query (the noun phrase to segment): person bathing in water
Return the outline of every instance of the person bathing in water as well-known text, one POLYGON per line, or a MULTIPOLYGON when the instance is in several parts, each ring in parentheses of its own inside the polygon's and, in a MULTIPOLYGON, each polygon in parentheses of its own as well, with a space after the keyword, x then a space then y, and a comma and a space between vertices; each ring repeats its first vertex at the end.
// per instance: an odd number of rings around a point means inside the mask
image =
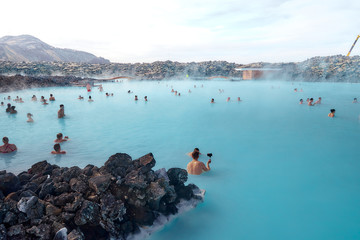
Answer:
POLYGON ((11 106, 10 114, 17 114, 17 110, 15 110, 15 106, 11 106))
POLYGON ((54 145, 54 151, 51 152, 51 154, 66 154, 66 151, 62 151, 61 148, 60 144, 58 143, 54 145))
POLYGON ((57 136, 57 137, 54 141, 55 143, 59 143, 64 142, 69 140, 68 136, 65 136, 63 139, 63 134, 62 133, 58 133, 57 136))
POLYGON ((65 117, 64 109, 64 105, 62 104, 61 103, 60 108, 58 111, 58 117, 59 119, 65 117))
POLYGON ((9 113, 10 113, 11 109, 11 105, 9 102, 7 105, 6 112, 9 113))
POLYGON ((357 103, 357 98, 354 98, 353 103, 357 103))
POLYGON ((328 117, 332 117, 331 118, 335 117, 335 109, 330 109, 330 114, 329 112, 328 117))
POLYGON ((33 115, 31 113, 27 113, 28 120, 26 121, 29 122, 34 122, 34 120, 32 118, 33 115))
POLYGON ((15 144, 9 144, 9 139, 7 137, 3 137, 2 142, 3 140, 4 145, 0 146, 0 153, 9 153, 13 152, 17 150, 17 148, 15 144))
POLYGON ((321 100, 322 100, 320 96, 318 99, 314 104, 321 104, 321 100))
POLYGON ((314 106, 313 102, 313 98, 310 98, 309 103, 308 101, 308 106, 314 106))
POLYGON ((211 103, 215 103, 214 100, 214 98, 212 98, 211 101, 211 103))
POLYGON ((300 99, 300 100, 299 104, 303 104, 303 99, 300 99))
POLYGON ((55 96, 54 98, 53 94, 50 94, 49 102, 50 101, 55 101, 55 96))
POLYGON ((191 152, 187 153, 188 156, 192 157, 192 153, 197 152, 199 152, 199 155, 202 155, 200 152, 199 148, 193 148, 195 149, 191 152))
POLYGON ((202 162, 198 161, 199 155, 201 153, 197 152, 193 152, 192 155, 193 160, 189 163, 188 162, 187 168, 187 172, 190 174, 195 175, 199 175, 203 173, 204 172, 210 171, 210 167, 211 159, 208 160, 207 165, 207 166, 202 162))

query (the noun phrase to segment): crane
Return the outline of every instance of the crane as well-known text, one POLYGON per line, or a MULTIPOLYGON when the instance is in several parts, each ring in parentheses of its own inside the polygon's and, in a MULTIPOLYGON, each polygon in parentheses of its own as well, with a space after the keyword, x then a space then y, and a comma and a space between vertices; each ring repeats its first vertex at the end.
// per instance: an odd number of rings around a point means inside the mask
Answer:
POLYGON ((356 39, 348 53, 347 56, 349 56, 358 39, 360 38, 360 35, 358 35, 356 39))

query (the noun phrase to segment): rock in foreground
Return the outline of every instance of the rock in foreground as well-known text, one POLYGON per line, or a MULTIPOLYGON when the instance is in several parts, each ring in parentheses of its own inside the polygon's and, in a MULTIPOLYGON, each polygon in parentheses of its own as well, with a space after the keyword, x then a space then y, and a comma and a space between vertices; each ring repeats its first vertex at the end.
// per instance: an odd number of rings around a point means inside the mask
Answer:
POLYGON ((58 240, 105 239, 126 239, 144 231, 142 229, 152 229, 152 224, 166 224, 158 219, 168 219, 179 211, 179 206, 183 207, 187 202, 194 206, 203 199, 198 188, 192 184, 185 186, 187 179, 187 172, 181 168, 162 169, 155 171, 151 169, 155 166, 155 160, 151 153, 133 161, 129 155, 122 153, 117 153, 109 158, 101 168, 89 164, 83 169, 78 167, 62 168, 44 161, 34 164, 27 172, 23 172, 17 175, 0 171, 0 239, 54 239, 58 240))

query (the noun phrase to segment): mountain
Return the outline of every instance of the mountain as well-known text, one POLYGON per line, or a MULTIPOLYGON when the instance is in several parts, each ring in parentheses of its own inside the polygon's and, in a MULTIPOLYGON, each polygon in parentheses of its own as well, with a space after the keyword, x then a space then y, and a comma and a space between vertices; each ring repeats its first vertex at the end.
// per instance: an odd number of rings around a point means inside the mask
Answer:
POLYGON ((0 61, 27 62, 39 62, 43 61, 52 62, 67 62, 90 63, 110 63, 110 61, 101 57, 97 57, 93 54, 82 51, 67 49, 56 48, 47 44, 39 39, 30 35, 21 35, 19 36, 7 36, 0 38, 0 61))

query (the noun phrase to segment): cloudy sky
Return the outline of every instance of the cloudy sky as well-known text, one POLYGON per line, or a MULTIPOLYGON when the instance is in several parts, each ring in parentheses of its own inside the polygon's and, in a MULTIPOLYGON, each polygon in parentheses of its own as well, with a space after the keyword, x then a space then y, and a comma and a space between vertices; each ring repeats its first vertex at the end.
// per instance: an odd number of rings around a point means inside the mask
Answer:
MULTIPOLYGON (((30 34, 53 46, 87 51, 115 62, 150 62, 160 60, 186 61, 224 60, 239 63, 246 63, 262 61, 271 62, 301 61, 314 56, 346 54, 360 31, 360 0, 251 0, 130 0, 95 0, 1 0, 0 5, 2 10, 0 16, 0 36, 30 34)), ((352 55, 360 55, 360 41, 354 49, 352 55)))

